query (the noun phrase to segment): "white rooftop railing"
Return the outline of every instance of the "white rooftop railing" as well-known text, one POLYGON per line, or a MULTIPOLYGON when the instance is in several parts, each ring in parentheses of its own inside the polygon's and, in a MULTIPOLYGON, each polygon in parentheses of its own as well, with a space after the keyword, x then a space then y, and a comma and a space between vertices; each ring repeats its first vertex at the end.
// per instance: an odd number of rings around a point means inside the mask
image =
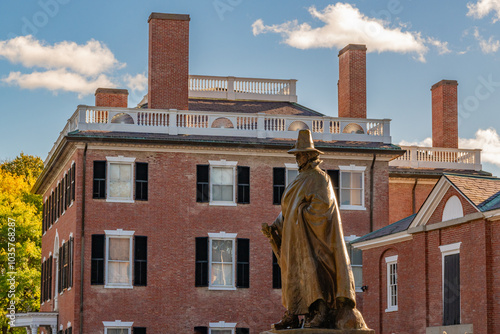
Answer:
POLYGON ((84 131, 126 132, 139 133, 154 133, 174 135, 191 135, 229 137, 243 137, 265 139, 281 138, 286 139, 296 139, 298 129, 310 129, 315 140, 334 141, 379 142, 391 144, 390 119, 368 119, 340 118, 323 116, 271 115, 263 113, 256 114, 219 112, 149 109, 139 109, 96 107, 80 105, 69 120, 48 156, 46 162, 48 161, 61 141, 69 132, 77 130, 84 131))
POLYGON ((216 98, 232 100, 253 100, 276 101, 297 102, 296 87, 296 80, 292 79, 288 80, 252 78, 209 76, 189 75, 189 97, 198 98, 216 98))
POLYGON ((408 146, 401 146, 402 149, 406 150, 405 154, 391 161, 390 166, 398 167, 417 168, 428 168, 451 169, 474 170, 478 171, 482 169, 481 160, 481 149, 463 149, 443 148, 408 146))

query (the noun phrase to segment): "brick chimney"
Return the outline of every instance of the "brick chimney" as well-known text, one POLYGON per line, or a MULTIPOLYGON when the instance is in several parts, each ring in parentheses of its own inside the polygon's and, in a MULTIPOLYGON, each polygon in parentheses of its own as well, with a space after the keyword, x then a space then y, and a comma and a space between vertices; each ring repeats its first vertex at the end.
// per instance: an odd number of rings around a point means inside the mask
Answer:
POLYGON ((128 108, 128 94, 129 94, 127 89, 120 89, 102 88, 98 88, 95 93, 95 106, 106 107, 115 107, 128 108))
POLYGON ((456 80, 441 80, 441 81, 433 85, 431 89, 432 93, 432 137, 433 147, 452 148, 458 148, 458 117, 457 88, 458 84, 456 80))
POLYGON ((366 51, 367 49, 365 45, 353 44, 349 44, 339 52, 339 70, 338 93, 338 113, 339 117, 356 118, 366 118, 366 51))
POLYGON ((159 109, 169 109, 188 110, 188 89, 189 72, 188 68, 189 58, 189 23, 190 19, 189 15, 156 13, 152 13, 148 19, 149 27, 149 37, 148 100, 148 108, 159 109))

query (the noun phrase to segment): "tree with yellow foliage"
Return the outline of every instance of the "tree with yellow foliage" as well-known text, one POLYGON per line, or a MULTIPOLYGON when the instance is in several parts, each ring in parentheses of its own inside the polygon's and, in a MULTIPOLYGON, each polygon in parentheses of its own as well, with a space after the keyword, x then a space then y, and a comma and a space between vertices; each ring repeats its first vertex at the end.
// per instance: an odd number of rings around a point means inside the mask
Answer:
MULTIPOLYGON (((8 313, 15 306, 15 313, 28 312, 35 312, 39 310, 40 300, 40 289, 42 202, 41 196, 30 193, 32 186, 43 168, 43 164, 40 158, 22 154, 21 156, 0 165, 0 310, 8 313)), ((8 330, 9 319, 3 313, 0 317, 0 326, 2 333, 11 332, 26 332, 22 328, 8 330)))

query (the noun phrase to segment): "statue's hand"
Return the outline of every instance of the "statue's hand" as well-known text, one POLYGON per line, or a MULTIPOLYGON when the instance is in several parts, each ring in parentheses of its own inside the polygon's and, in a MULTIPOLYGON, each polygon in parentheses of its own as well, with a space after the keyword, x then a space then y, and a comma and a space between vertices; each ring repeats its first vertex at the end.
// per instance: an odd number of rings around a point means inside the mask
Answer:
POLYGON ((264 235, 269 238, 271 238, 271 228, 267 223, 263 223, 262 226, 261 230, 264 235))

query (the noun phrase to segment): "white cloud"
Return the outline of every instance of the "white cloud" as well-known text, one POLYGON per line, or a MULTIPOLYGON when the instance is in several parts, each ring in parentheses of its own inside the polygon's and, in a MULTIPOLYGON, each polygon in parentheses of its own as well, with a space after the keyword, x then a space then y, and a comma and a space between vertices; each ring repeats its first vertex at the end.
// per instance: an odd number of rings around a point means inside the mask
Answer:
POLYGON ((497 22, 500 18, 500 0, 480 0, 475 3, 468 3, 467 5, 468 11, 467 15, 479 19, 483 18, 491 12, 496 12, 494 19, 493 17, 493 22, 497 22))
MULTIPOLYGON (((491 163, 499 167, 500 167, 500 136, 494 128, 489 128, 484 130, 482 129, 477 130, 474 138, 466 139, 468 138, 459 138, 459 148, 468 149, 482 149, 481 156, 481 161, 484 163, 491 163)), ((429 137, 419 142, 400 141, 399 145, 404 146, 415 146, 432 147, 432 138, 429 137)))
POLYGON ((74 42, 64 41, 50 45, 36 39, 30 35, 28 36, 21 36, 5 41, 0 41, 0 58, 4 57, 12 63, 21 64, 25 67, 30 68, 37 67, 51 70, 58 69, 67 69, 77 73, 89 76, 94 76, 113 69, 122 67, 126 65, 118 62, 114 55, 107 46, 95 40, 91 40, 81 46, 74 42))
POLYGON ((332 5, 328 5, 322 12, 313 7, 309 7, 309 12, 314 18, 323 22, 324 26, 313 28, 307 23, 300 24, 295 20, 276 25, 265 25, 261 18, 257 20, 252 25, 254 35, 271 32, 281 34, 286 44, 299 49, 343 47, 350 43, 367 45, 368 52, 383 52, 414 53, 420 61, 425 62, 425 55, 428 50, 427 43, 438 47, 440 54, 449 52, 446 42, 442 42, 432 38, 423 38, 420 32, 403 31, 404 26, 390 28, 388 22, 375 18, 371 18, 361 13, 358 9, 347 3, 339 3, 332 5))
POLYGON ((142 74, 138 74, 134 76, 129 75, 131 74, 126 74, 122 80, 126 83, 127 87, 133 91, 144 91, 147 89, 148 85, 148 79, 144 73, 142 74))
POLYGON ((117 86, 105 75, 103 73, 95 78, 88 78, 80 74, 69 72, 64 69, 60 69, 58 70, 52 70, 44 72, 35 72, 28 74, 23 74, 19 72, 11 72, 8 77, 2 79, 2 81, 8 84, 18 86, 24 89, 31 89, 44 88, 55 92, 60 91, 65 91, 78 93, 80 96, 94 93, 96 89, 100 87, 113 88, 117 86))
POLYGON ((473 34, 475 38, 479 43, 481 49, 483 53, 487 54, 489 53, 493 53, 497 52, 500 48, 500 42, 499 40, 495 40, 492 35, 488 40, 485 39, 481 36, 477 27, 476 26, 473 34))

